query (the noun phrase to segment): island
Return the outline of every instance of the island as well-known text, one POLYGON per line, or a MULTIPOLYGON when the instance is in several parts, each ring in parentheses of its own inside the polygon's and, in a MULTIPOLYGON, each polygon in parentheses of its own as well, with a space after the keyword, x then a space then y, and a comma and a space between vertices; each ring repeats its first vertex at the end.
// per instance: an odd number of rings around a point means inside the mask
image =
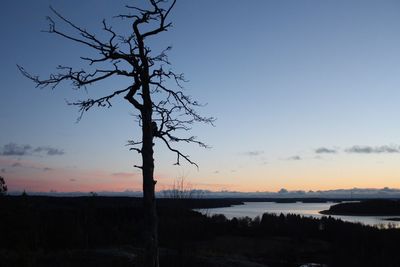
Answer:
POLYGON ((374 200, 369 200, 350 202, 346 202, 337 204, 332 206, 327 210, 320 211, 321 214, 328 215, 338 215, 361 216, 400 216, 400 200, 382 199, 372 199, 374 200))

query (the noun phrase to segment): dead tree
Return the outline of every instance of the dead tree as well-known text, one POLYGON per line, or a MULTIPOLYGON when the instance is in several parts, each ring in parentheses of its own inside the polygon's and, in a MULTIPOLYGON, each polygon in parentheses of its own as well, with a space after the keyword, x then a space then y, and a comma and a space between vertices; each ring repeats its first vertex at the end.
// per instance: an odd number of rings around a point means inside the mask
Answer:
POLYGON ((99 37, 89 31, 76 25, 52 8, 53 18, 48 17, 49 25, 48 33, 56 35, 90 48, 96 53, 99 57, 81 57, 87 64, 87 69, 76 70, 68 66, 59 66, 56 72, 45 79, 32 75, 22 67, 18 66, 23 75, 35 82, 37 87, 49 87, 54 88, 64 81, 70 81, 75 89, 80 89, 112 77, 123 77, 131 79, 131 84, 125 88, 113 89, 108 95, 95 99, 88 99, 68 104, 78 106, 80 113, 79 120, 85 112, 94 107, 111 107, 113 98, 122 97, 136 110, 137 119, 142 131, 142 139, 130 141, 131 149, 141 154, 142 160, 141 166, 134 166, 141 169, 143 177, 143 194, 145 218, 145 245, 144 266, 149 267, 158 266, 158 245, 157 220, 155 196, 154 161, 153 154, 154 138, 159 138, 176 156, 176 164, 180 165, 181 159, 197 166, 189 157, 173 146, 175 142, 195 143, 203 147, 207 145, 193 137, 178 137, 177 132, 190 130, 190 125, 196 122, 213 124, 214 118, 200 116, 195 109, 201 105, 183 92, 182 84, 184 76, 169 69, 170 63, 167 56, 170 47, 154 55, 147 45, 148 40, 168 30, 172 24, 167 19, 177 0, 148 0, 147 7, 126 6, 128 13, 119 15, 115 17, 128 22, 132 30, 127 34, 118 34, 104 19, 101 26, 106 35, 99 37), (56 27, 56 20, 71 28, 75 34, 69 33, 56 27), (176 86, 169 87, 165 81, 172 80, 176 86), (104 66, 106 63, 108 68, 95 66, 104 66))

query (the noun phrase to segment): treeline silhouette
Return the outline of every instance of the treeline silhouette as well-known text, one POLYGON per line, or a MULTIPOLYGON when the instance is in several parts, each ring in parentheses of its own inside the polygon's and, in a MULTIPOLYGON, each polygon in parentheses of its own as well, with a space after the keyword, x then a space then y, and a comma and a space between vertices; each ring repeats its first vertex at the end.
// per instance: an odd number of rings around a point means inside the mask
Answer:
POLYGON ((330 209, 320 213, 326 214, 337 215, 349 215, 372 216, 386 216, 391 215, 393 216, 400 215, 400 200, 382 199, 374 199, 372 200, 366 200, 359 202, 350 202, 337 204, 330 207, 330 209))
MULTIPOLYGON (((252 266, 245 263, 254 262, 271 266, 299 266, 304 263, 311 262, 325 263, 329 266, 399 266, 400 258, 398 247, 400 240, 400 229, 380 229, 359 224, 348 223, 329 217, 319 219, 302 217, 298 215, 281 215, 265 214, 254 219, 246 218, 236 218, 229 220, 222 215, 208 217, 193 211, 189 208, 213 207, 226 204, 230 201, 222 200, 183 200, 161 199, 158 206, 159 218, 159 234, 161 250, 161 266, 252 266)), ((0 222, 0 266, 141 266, 141 249, 143 234, 143 213, 140 199, 124 197, 79 197, 75 198, 41 197, 26 196, 22 197, 8 197, 0 198, 1 217, 0 222), (132 259, 120 257, 112 249, 138 255, 132 259)))

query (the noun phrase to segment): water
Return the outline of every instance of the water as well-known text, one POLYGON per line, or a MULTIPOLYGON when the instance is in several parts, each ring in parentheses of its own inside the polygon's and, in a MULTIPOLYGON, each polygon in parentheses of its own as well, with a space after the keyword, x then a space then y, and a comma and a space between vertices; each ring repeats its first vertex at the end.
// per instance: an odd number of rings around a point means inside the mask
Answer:
MULTIPOLYGON (((231 207, 221 208, 216 208, 204 210, 197 210, 207 215, 222 214, 230 219, 234 217, 243 217, 247 216, 254 219, 256 216, 260 216, 264 213, 287 214, 297 214, 316 218, 320 218, 327 215, 318 214, 320 211, 329 209, 333 205, 337 203, 330 203, 332 202, 324 203, 304 203, 300 202, 292 203, 259 202, 245 202, 244 205, 235 205, 231 207)), ((354 216, 332 215, 330 217, 338 218, 344 221, 356 223, 361 223, 367 225, 382 227, 393 227, 400 228, 400 221, 389 221, 384 219, 396 217, 396 218, 400 218, 400 216, 354 216)))

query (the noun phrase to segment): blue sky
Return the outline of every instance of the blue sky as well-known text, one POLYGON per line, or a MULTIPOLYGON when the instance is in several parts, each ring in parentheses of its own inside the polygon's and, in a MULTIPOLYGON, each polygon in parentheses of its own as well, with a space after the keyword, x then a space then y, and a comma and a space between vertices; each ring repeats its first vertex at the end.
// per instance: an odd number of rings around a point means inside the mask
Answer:
MULTIPOLYGON (((400 22, 398 1, 230 1, 192 0, 178 2, 171 16, 175 28, 150 42, 155 51, 172 44, 173 48, 169 56, 175 70, 184 73, 189 82, 185 86, 188 94, 209 105, 199 110, 202 114, 217 117, 216 126, 196 125, 191 132, 210 145, 213 149, 202 149, 195 146, 181 146, 200 166, 200 171, 191 165, 173 166, 175 157, 160 144, 156 146, 156 170, 160 189, 168 188, 178 176, 183 176, 196 187, 216 190, 275 191, 282 187, 290 189, 316 189, 366 187, 400 187, 400 148, 399 100, 400 70, 400 22), (337 153, 315 153, 317 148, 327 148, 337 153)), ((78 191, 140 189, 140 173, 131 166, 140 162, 138 155, 128 151, 125 143, 141 133, 134 123, 130 106, 122 100, 115 101, 112 109, 93 109, 77 124, 78 111, 64 102, 100 95, 115 87, 121 86, 127 81, 111 80, 86 91, 73 91, 67 82, 55 90, 34 88, 34 84, 23 77, 16 68, 17 62, 31 72, 43 75, 50 73, 60 64, 82 67, 79 56, 87 55, 88 50, 68 41, 39 31, 47 28, 46 15, 50 15, 49 4, 78 24, 95 32, 100 28, 102 17, 122 28, 121 22, 111 17, 124 11, 123 5, 130 1, 82 1, 79 5, 63 1, 21 1, 3 3, 0 19, 2 62, 1 67, 0 122, 3 126, 0 138, 0 168, 11 189, 78 191), (25 155, 4 155, 4 146, 11 143, 20 146, 28 144, 33 148, 25 155), (38 147, 56 148, 63 151, 62 155, 31 152, 38 147)))

